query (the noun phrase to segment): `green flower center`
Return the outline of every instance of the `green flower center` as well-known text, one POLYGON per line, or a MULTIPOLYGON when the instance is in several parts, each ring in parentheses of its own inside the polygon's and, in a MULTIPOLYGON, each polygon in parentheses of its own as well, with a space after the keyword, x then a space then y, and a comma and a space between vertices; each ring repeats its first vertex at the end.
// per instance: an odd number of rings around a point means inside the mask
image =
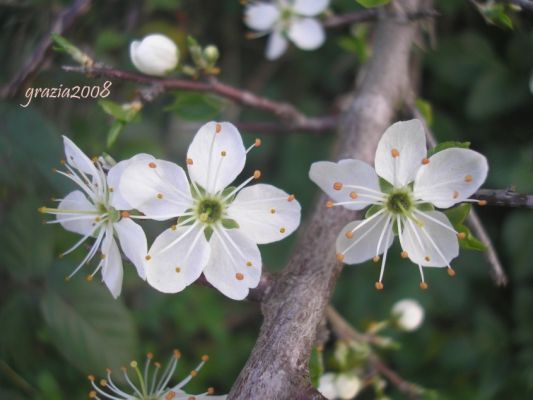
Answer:
POLYGON ((195 212, 198 218, 202 223, 210 225, 215 223, 221 220, 223 215, 224 208, 224 204, 218 199, 209 198, 205 198, 200 200, 197 204, 195 212))
POLYGON ((386 200, 385 204, 388 211, 394 214, 400 214, 405 215, 409 214, 412 209, 414 205, 412 197, 410 192, 403 190, 399 191, 394 191, 390 193, 386 200))

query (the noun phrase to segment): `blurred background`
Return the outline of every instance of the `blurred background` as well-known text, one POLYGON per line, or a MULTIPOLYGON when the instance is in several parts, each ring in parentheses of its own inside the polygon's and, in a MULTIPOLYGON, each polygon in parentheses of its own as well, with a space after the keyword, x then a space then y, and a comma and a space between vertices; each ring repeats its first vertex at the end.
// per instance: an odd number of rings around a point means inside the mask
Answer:
MULTIPOLYGON (((57 226, 44 226, 37 208, 73 190, 65 178, 51 172, 64 157, 60 135, 68 135, 90 156, 106 152, 119 161, 142 151, 180 163, 199 124, 213 119, 236 121, 275 121, 271 115, 250 108, 243 109, 211 95, 184 92, 166 93, 144 107, 139 117, 127 125, 111 148, 105 145, 113 120, 95 100, 36 99, 25 109, 23 91, 0 107, 0 399, 79 399, 87 397, 89 372, 102 378, 106 367, 117 369, 133 360, 143 361, 145 352, 152 351, 158 360, 166 361, 177 347, 184 353, 177 372, 182 379, 206 352, 211 359, 186 389, 196 394, 213 385, 219 393, 227 393, 244 364, 258 334, 262 316, 258 304, 232 301, 214 290, 194 285, 175 295, 160 294, 138 278, 131 264, 125 264, 124 292, 116 302, 100 281, 86 282, 87 267, 67 283, 63 280, 83 258, 84 248, 59 260, 58 255, 79 239, 57 226)), ((338 311, 359 330, 388 317, 392 305, 401 298, 415 298, 427 309, 423 327, 412 333, 389 332, 402 348, 381 354, 388 364, 409 380, 436 391, 442 399, 525 399, 533 395, 533 212, 485 206, 479 210, 510 278, 506 288, 496 287, 489 276, 489 267, 481 253, 464 251, 454 265, 458 275, 451 280, 444 270, 427 270, 428 291, 420 291, 417 267, 398 257, 389 257, 384 292, 373 289, 378 272, 372 263, 344 268, 332 300, 338 311)), ((435 2, 441 14, 436 20, 434 36, 421 37, 416 51, 421 62, 420 93, 432 113, 431 125, 440 140, 471 141, 473 148, 487 155, 491 169, 486 188, 515 187, 517 191, 533 193, 533 32, 533 13, 509 13, 509 23, 489 24, 468 0, 444 0, 435 2)), ((152 32, 162 32, 177 42, 184 60, 187 56, 186 36, 192 35, 203 45, 214 44, 220 48, 221 81, 276 99, 290 101, 310 115, 327 115, 337 112, 343 97, 352 89, 359 66, 371 54, 372 24, 368 23, 328 31, 327 43, 314 53, 292 49, 276 63, 264 60, 265 39, 245 40, 246 29, 242 22, 243 7, 238 0, 113 0, 95 3, 64 36, 99 61, 117 68, 134 71, 129 58, 129 42, 152 32)), ((249 154, 244 177, 257 168, 263 171, 264 180, 298 196, 306 217, 318 189, 306 178, 311 162, 329 158, 334 132, 312 133, 242 131, 247 145, 260 136, 264 145, 249 154)), ((30 57, 57 14, 70 1, 24 0, 0 2, 0 84, 7 84, 30 57)), ((103 83, 103 79, 92 79, 62 70, 60 66, 74 63, 67 55, 52 52, 29 86, 50 87, 103 83)), ((261 247, 265 267, 272 272, 282 269, 286 262, 296 237, 261 247)), ((135 99, 138 85, 114 80, 109 99, 122 104, 135 99)), ((352 0, 333 0, 331 7, 337 14, 361 8, 352 0)), ((144 223, 150 242, 161 230, 165 223, 144 223)), ((403 398, 392 388, 386 393, 392 398, 403 398)), ((373 391, 366 391, 359 398, 373 398, 373 391)))

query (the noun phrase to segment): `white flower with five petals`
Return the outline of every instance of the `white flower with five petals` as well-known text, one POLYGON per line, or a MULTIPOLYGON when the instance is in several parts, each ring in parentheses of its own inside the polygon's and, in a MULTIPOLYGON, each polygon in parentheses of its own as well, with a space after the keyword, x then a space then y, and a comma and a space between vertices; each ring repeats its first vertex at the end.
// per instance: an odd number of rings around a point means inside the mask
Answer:
POLYGON ((270 34, 268 41, 266 52, 267 59, 273 60, 281 56, 285 51, 288 45, 288 40, 292 41, 299 48, 305 50, 314 50, 321 46, 325 40, 324 28, 315 17, 324 11, 329 6, 329 0, 275 0, 272 2, 254 1, 246 7, 244 21, 248 27, 255 30, 260 35, 270 34))
POLYGON ((191 182, 189 182, 183 169, 174 163, 149 157, 129 164, 123 174, 120 184, 120 192, 127 202, 150 218, 157 220, 178 219, 176 223, 156 238, 146 257, 147 280, 154 288, 167 293, 177 293, 193 282, 203 273, 208 282, 231 299, 242 299, 259 283, 262 265, 261 256, 257 245, 278 241, 289 235, 298 227, 300 220, 300 206, 293 196, 271 185, 257 184, 244 188, 247 184, 261 176, 259 170, 237 187, 228 187, 243 170, 247 152, 260 143, 259 139, 246 151, 239 130, 229 122, 209 122, 199 129, 188 150, 186 161, 191 182))
POLYGON ((112 294, 116 299, 121 293, 123 274, 123 263, 115 237, 117 238, 124 254, 135 266, 140 277, 145 280, 144 259, 147 247, 146 237, 141 227, 131 220, 129 212, 120 210, 127 210, 131 208, 115 190, 122 171, 129 161, 122 161, 110 169, 106 175, 99 161, 91 161, 68 137, 63 137, 66 160, 64 164, 68 172, 56 171, 69 179, 79 186, 81 190, 75 190, 69 193, 65 198, 57 200, 59 204, 57 208, 40 207, 39 212, 56 215, 56 219, 46 223, 59 223, 67 230, 84 236, 68 250, 60 255, 63 256, 70 253, 80 246, 90 238, 95 238, 94 242, 84 259, 67 278, 68 280, 85 265, 91 261, 100 250, 101 256, 97 268, 87 277, 90 281, 98 271, 102 270, 102 279, 112 294))
POLYGON ((356 220, 345 226, 339 235, 336 244, 338 260, 350 264, 357 264, 371 259, 378 262, 383 254, 379 279, 376 283, 376 289, 383 289, 382 281, 386 261, 387 251, 393 242, 394 235, 398 234, 402 250, 401 255, 419 266, 422 281, 421 288, 426 288, 422 267, 447 267, 450 274, 454 273, 450 263, 459 253, 458 233, 453 227, 445 214, 433 208, 448 208, 460 202, 475 201, 467 199, 483 184, 488 172, 488 164, 484 156, 472 150, 460 148, 448 148, 426 158, 427 153, 424 129, 420 121, 412 120, 394 124, 386 130, 377 147, 375 158, 375 170, 365 162, 349 159, 338 162, 316 162, 310 168, 310 178, 334 200, 327 203, 327 207, 342 206, 351 210, 361 210, 371 205, 366 220, 356 220), (384 182, 380 186, 379 176, 384 182), (382 186, 389 186, 385 191, 382 186))

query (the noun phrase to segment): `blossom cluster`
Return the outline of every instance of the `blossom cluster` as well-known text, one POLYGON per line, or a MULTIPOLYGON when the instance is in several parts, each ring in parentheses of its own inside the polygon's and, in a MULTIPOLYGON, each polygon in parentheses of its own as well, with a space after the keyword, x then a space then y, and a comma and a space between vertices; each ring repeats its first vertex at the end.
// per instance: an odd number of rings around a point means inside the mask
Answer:
POLYGON ((47 223, 60 223, 65 229, 82 235, 81 239, 61 255, 71 253, 90 238, 95 239, 87 254, 68 278, 72 276, 99 253, 99 261, 95 270, 87 276, 90 281, 98 271, 114 297, 118 297, 122 291, 123 265, 121 253, 135 265, 138 275, 159 291, 167 293, 179 292, 198 279, 202 273, 210 284, 230 298, 238 300, 245 298, 250 289, 257 286, 261 277, 262 259, 257 245, 278 241, 290 235, 300 224, 300 205, 294 196, 268 184, 247 185, 260 178, 261 172, 257 170, 239 185, 230 186, 244 168, 247 153, 262 143, 258 138, 247 150, 238 129, 229 122, 209 122, 200 128, 189 147, 186 162, 189 178, 182 167, 174 163, 156 158, 148 154, 139 154, 110 166, 103 158, 90 160, 69 138, 64 137, 66 171, 57 171, 80 187, 58 201, 57 208, 41 207, 41 212, 55 215, 56 219, 47 223), (169 227, 158 236, 149 248, 144 231, 136 221, 148 219, 160 221, 173 220, 169 227))

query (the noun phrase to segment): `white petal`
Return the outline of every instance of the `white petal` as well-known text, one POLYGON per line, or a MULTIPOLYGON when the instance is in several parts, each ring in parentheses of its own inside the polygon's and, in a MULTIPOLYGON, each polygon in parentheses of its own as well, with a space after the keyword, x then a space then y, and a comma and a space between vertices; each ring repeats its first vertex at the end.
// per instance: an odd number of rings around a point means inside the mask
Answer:
POLYGON ((300 221, 301 207, 298 201, 291 197, 285 192, 271 185, 263 184, 257 184, 242 189, 228 208, 227 211, 229 218, 236 220, 239 225, 239 230, 248 238, 252 240, 256 243, 263 244, 277 241, 282 239, 294 232, 299 225, 300 221))
POLYGON ((96 212, 96 207, 87 198, 84 193, 76 189, 75 191, 71 192, 59 203, 58 208, 60 210, 77 211, 81 212, 78 214, 72 213, 60 215, 56 215, 56 218, 60 223, 64 229, 83 235, 87 235, 93 231, 94 227, 94 220, 97 216, 96 214, 91 218, 68 221, 71 219, 84 216, 84 212, 96 212))
POLYGON ((102 256, 104 257, 102 269, 102 277, 104 282, 115 299, 121 294, 123 276, 123 268, 120 253, 117 245, 113 237, 112 230, 108 228, 102 247, 102 256))
POLYGON ((202 229, 198 226, 182 226, 175 229, 170 228, 161 233, 155 240, 149 251, 150 259, 145 263, 147 281, 151 286, 160 291, 166 293, 176 293, 181 291, 187 286, 196 280, 201 274, 209 258, 210 250, 202 229))
POLYGON ((427 154, 425 134, 423 124, 417 119, 398 122, 390 126, 383 135, 377 147, 375 159, 375 168, 378 175, 395 186, 400 187, 404 186, 413 181, 419 168, 422 166, 422 161, 427 154))
POLYGON ((152 161, 154 157, 150 155, 142 153, 143 154, 138 154, 127 160, 120 161, 116 165, 109 169, 107 176, 108 187, 111 191, 110 195, 111 199, 110 203, 115 209, 120 210, 127 210, 132 209, 131 205, 123 198, 119 189, 120 180, 125 169, 130 163, 130 162, 144 160, 152 161))
POLYGON ((329 196, 336 202, 343 203, 352 203, 342 205, 345 207, 352 210, 360 210, 377 201, 376 197, 380 198, 384 196, 381 192, 378 178, 373 168, 369 165, 361 161, 357 160, 346 159, 336 163, 325 161, 316 162, 312 164, 309 173, 310 179, 314 182, 329 196))
POLYGON ((459 246, 458 239, 451 224, 445 214, 437 211, 429 211, 422 214, 418 213, 416 215, 417 220, 422 223, 422 227, 418 224, 411 220, 404 222, 404 227, 400 236, 402 248, 408 255, 411 261, 422 266, 441 267, 448 266, 451 260, 459 255, 459 246), (438 220, 441 224, 434 222, 430 218, 438 220), (449 228, 442 227, 441 223, 449 228))
POLYGON ((414 186, 414 193, 415 197, 429 202, 440 208, 447 208, 466 199, 476 192, 486 179, 488 171, 488 164, 486 158, 478 152, 469 149, 451 148, 439 152, 430 157, 428 165, 422 166, 417 174, 414 186))
POLYGON ((192 180, 200 185, 210 193, 214 193, 224 188, 234 181, 244 167, 246 156, 246 152, 241 135, 237 128, 232 124, 228 122, 209 122, 199 129, 190 145, 187 153, 189 174, 192 180))
POLYGON ((145 159, 130 162, 124 170, 120 181, 119 188, 122 197, 134 208, 139 210, 151 218, 158 220, 165 220, 180 215, 193 205, 188 181, 184 170, 176 164, 166 161, 153 158, 145 159))
POLYGON ((175 43, 169 38, 161 34, 152 34, 147 36, 141 41, 135 41, 130 44, 130 58, 137 69, 142 72, 149 75, 161 76, 175 68, 178 62, 178 49, 175 43))
POLYGON ((314 50, 321 46, 325 40, 325 34, 323 26, 315 19, 311 18, 302 18, 294 21, 289 28, 288 35, 289 39, 294 42, 297 47, 304 50, 314 50))
POLYGON ((278 58, 286 51, 288 44, 287 40, 281 33, 277 31, 273 31, 270 35, 268 39, 265 56, 269 60, 274 60, 278 58))
POLYGON ((147 244, 147 240, 144 232, 140 225, 139 225, 129 218, 122 218, 119 222, 115 223, 114 227, 117 233, 121 248, 126 257, 133 263, 137 270, 138 275, 143 279, 146 279, 145 272, 145 257, 148 253, 147 244))
POLYGON ((304 16, 315 16, 323 12, 327 8, 329 4, 329 0, 295 0, 293 6, 293 10, 297 13, 304 16))
POLYGON ((354 221, 346 225, 341 231, 337 239, 336 244, 337 253, 344 254, 344 263, 349 264, 356 264, 361 263, 370 259, 377 255, 380 255, 392 245, 394 237, 392 233, 392 226, 387 215, 383 214, 368 222, 359 220, 354 221), (351 238, 346 236, 346 232, 353 232, 351 238), (361 224, 361 228, 355 230, 361 224))
POLYGON ((74 168, 79 170, 94 177, 98 176, 98 172, 94 164, 78 147, 74 142, 67 137, 63 136, 64 145, 64 149, 67 163, 74 168))
POLYGON ((264 3, 260 2, 258 3, 253 3, 246 7, 244 19, 245 24, 250 28, 259 31, 266 31, 271 29, 276 21, 279 19, 280 13, 277 7, 272 4, 264 3))
POLYGON ((332 373, 325 373, 320 377, 319 382, 318 390, 322 395, 328 399, 335 399, 338 397, 338 393, 336 383, 336 374, 332 373))
POLYGON ((204 271, 204 274, 208 282, 229 298, 236 300, 242 300, 247 296, 250 288, 255 288, 260 281, 262 264, 261 255, 257 246, 253 241, 249 239, 236 229, 227 230, 217 229, 213 234, 209 243, 211 247, 211 254, 207 265, 204 271))

